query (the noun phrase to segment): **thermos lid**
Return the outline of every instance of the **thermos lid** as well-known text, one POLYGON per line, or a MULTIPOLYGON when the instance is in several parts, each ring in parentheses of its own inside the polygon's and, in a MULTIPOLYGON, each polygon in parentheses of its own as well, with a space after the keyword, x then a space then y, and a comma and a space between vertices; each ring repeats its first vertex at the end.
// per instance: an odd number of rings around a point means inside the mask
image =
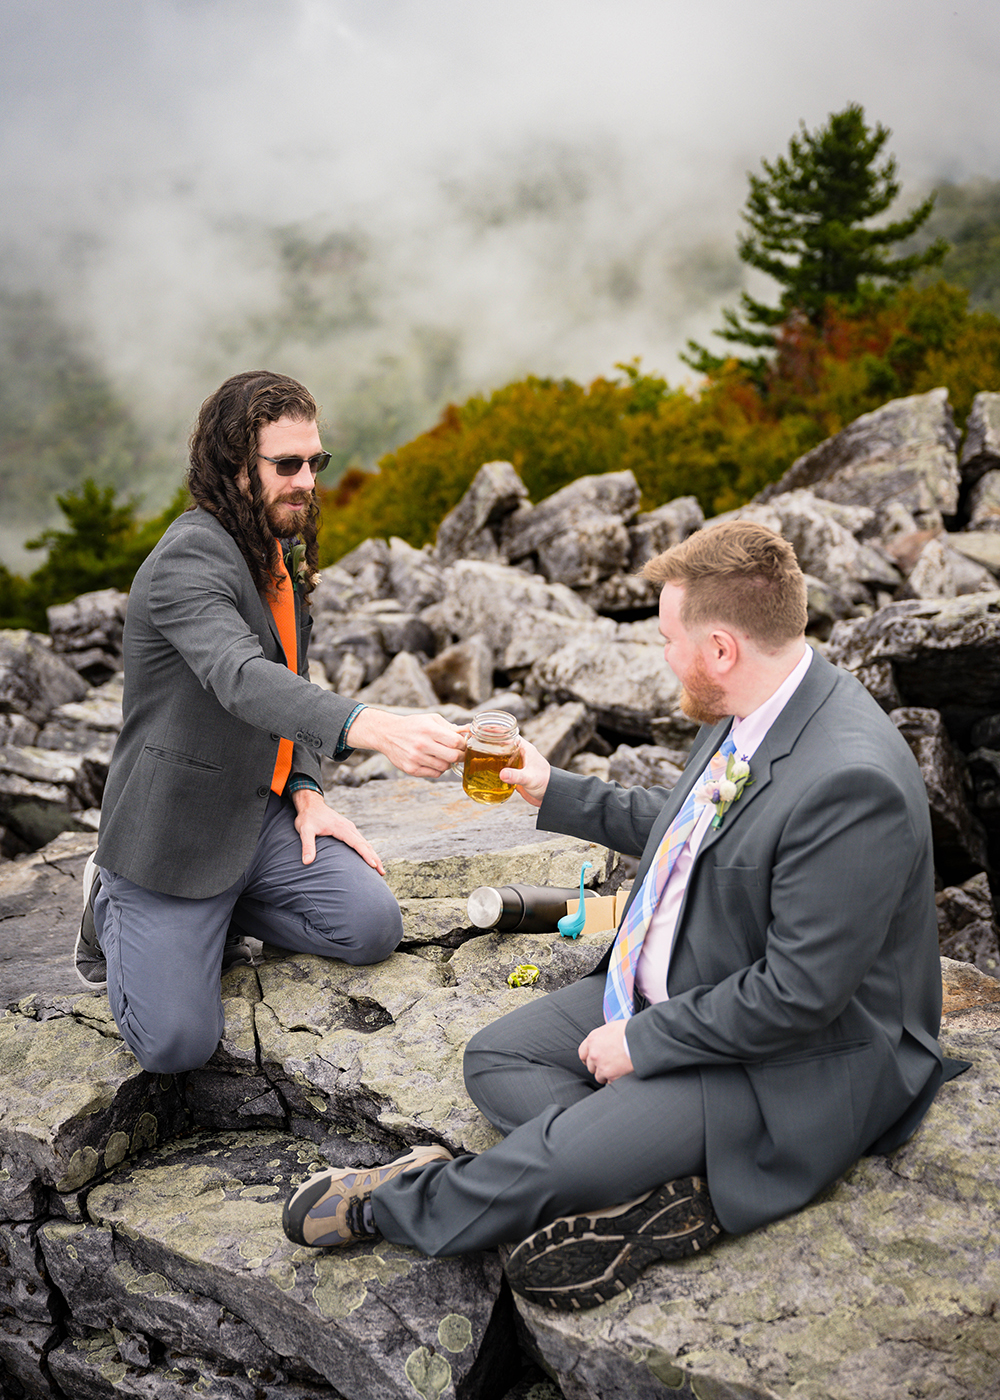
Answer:
POLYGON ((467 911, 471 924, 475 927, 486 929, 494 927, 499 921, 503 912, 503 900, 499 890, 492 887, 480 887, 470 894, 467 901, 467 911))

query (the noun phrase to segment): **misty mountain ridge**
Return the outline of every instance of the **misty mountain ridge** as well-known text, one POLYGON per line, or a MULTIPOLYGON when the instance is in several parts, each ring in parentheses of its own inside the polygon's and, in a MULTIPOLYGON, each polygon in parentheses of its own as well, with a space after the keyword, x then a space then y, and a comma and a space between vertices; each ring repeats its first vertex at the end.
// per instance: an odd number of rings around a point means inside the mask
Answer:
MULTIPOLYGON (((591 377, 608 371, 608 344, 616 345, 615 358, 630 359, 649 344, 650 326, 659 326, 659 343, 679 346, 693 323, 709 335, 720 304, 737 296, 744 276, 731 241, 690 243, 664 218, 634 219, 635 209, 615 204, 623 196, 609 151, 552 147, 511 157, 504 171, 441 178, 443 216, 434 231, 325 222, 222 225, 215 230, 236 267, 233 294, 180 354, 172 341, 178 327, 153 323, 114 342, 115 317, 130 314, 126 306, 99 324, 94 299, 108 274, 99 253, 81 237, 72 261, 77 271, 91 267, 90 300, 68 296, 68 282, 54 272, 49 288, 29 287, 8 268, 8 288, 0 288, 0 491, 5 507, 0 533, 0 559, 13 569, 35 568, 40 558, 23 550, 24 541, 59 520, 54 497, 89 477, 140 498, 142 514, 162 509, 184 476, 187 436, 200 400, 228 374, 253 365, 279 368, 305 381, 324 407, 324 441, 335 457, 324 484, 352 465, 371 470, 381 456, 434 424, 444 405, 531 373, 591 377), (535 350, 528 364, 522 348, 527 317, 535 350)), ((921 246, 941 233, 954 244, 940 275, 970 291, 970 305, 1000 313, 1000 183, 983 179, 940 187, 937 207, 920 237, 921 246)))

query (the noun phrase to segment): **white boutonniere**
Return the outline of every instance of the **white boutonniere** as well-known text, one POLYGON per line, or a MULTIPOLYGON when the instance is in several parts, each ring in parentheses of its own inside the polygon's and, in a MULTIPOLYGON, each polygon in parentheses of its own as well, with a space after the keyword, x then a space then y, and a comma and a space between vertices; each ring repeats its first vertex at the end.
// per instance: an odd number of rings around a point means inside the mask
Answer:
POLYGON ((750 766, 746 757, 738 758, 732 753, 728 758, 725 773, 721 778, 709 780, 696 794, 696 800, 715 807, 715 815, 711 823, 711 829, 716 829, 721 825, 724 814, 740 797, 747 786, 752 785, 750 766))
POLYGON ((303 541, 295 541, 290 548, 286 550, 284 556, 286 568, 292 583, 293 589, 300 592, 304 591, 307 584, 315 584, 315 579, 306 562, 306 547, 303 541))

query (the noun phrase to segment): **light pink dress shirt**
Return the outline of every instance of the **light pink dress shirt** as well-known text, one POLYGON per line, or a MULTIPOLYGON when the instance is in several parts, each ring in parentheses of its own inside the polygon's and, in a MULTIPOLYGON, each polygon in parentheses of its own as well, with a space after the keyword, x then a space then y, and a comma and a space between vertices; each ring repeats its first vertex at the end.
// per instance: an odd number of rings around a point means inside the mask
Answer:
MULTIPOLYGON (((643 943, 636 970, 636 986, 651 1004, 668 999, 667 974, 676 934, 678 918, 693 863, 714 814, 711 804, 704 804, 699 818, 685 846, 678 856, 652 918, 643 943)), ((807 644, 799 662, 769 699, 747 716, 735 721, 730 732, 736 748, 737 757, 751 758, 805 676, 812 658, 812 648, 807 644)))

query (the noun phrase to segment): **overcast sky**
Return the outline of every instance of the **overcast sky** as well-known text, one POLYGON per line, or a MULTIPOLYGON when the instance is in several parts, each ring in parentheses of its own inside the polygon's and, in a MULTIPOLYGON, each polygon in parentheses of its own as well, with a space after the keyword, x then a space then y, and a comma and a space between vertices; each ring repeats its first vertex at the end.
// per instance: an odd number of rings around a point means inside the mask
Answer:
POLYGON ((185 418, 222 377, 265 351, 319 390, 329 413, 392 373, 412 401, 497 386, 527 371, 591 378, 634 356, 677 383, 689 373, 675 358, 687 335, 705 336, 734 295, 734 243, 749 170, 783 151, 801 120, 812 130, 852 101, 891 129, 907 207, 935 180, 1000 175, 1000 128, 995 109, 1000 37, 996 0, 845 0, 822 6, 776 0, 363 0, 5 0, 0 61, 0 153, 6 209, 2 280, 43 280, 86 333, 115 379, 161 425, 185 418), (347 230, 363 249, 367 317, 322 343, 305 335, 268 343, 265 327, 284 294, 266 228, 301 222, 315 236, 347 230))

